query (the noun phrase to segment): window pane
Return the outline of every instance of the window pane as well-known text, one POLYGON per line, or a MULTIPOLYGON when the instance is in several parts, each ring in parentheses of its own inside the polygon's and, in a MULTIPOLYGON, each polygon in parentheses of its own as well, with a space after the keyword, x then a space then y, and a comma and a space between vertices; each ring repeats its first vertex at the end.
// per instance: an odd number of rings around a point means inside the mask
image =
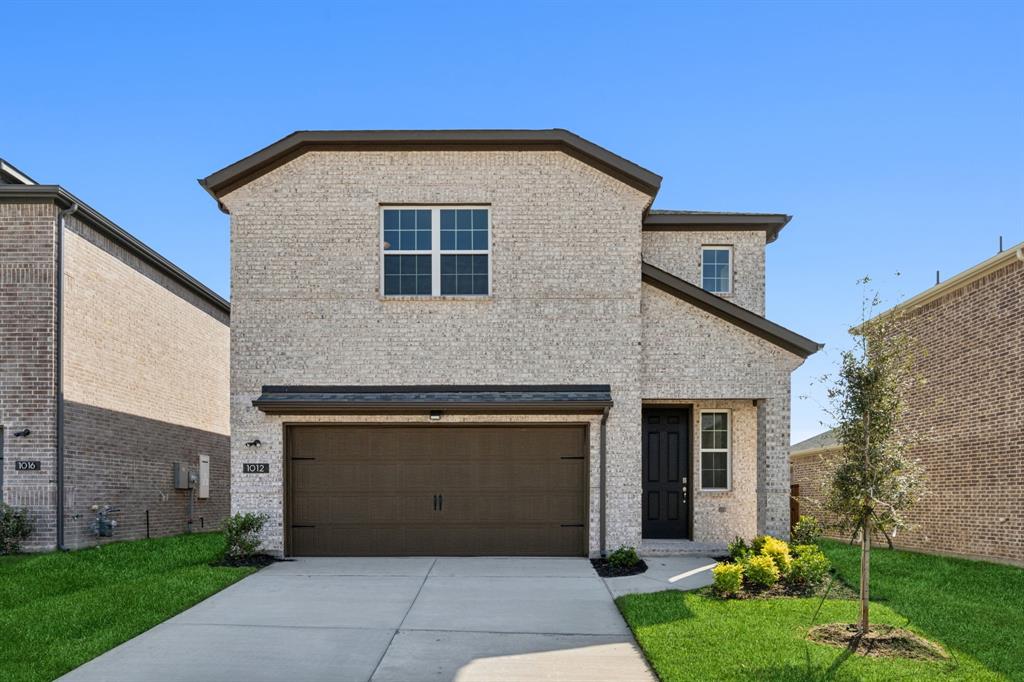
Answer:
POLYGON ((456 241, 455 232, 442 230, 441 235, 441 250, 454 250, 456 247, 456 241))
POLYGON ((488 291, 488 283, 487 272, 488 264, 486 255, 441 255, 441 270, 442 274, 441 289, 441 295, 486 295, 488 291))
POLYGON ((715 448, 714 435, 715 435, 713 431, 702 431, 701 436, 701 448, 715 448))
POLYGON ((486 232, 487 226, 487 210, 483 209, 473 210, 473 230, 482 230, 486 232))
POLYGON ((715 487, 714 482, 714 473, 710 470, 705 469, 702 473, 702 487, 706 489, 710 489, 715 487))
POLYGON ((416 224, 416 216, 415 211, 409 210, 402 210, 400 213, 400 230, 415 230, 416 224))
POLYGON ((384 250, 399 248, 400 232, 396 230, 386 230, 384 233, 384 250))
POLYGON ((727 413, 714 413, 715 426, 716 430, 721 430, 723 431, 727 429, 727 413))
POLYGON ((399 226, 399 211, 395 210, 384 210, 384 230, 397 230, 399 226))
POLYGON ((472 249, 472 231, 456 231, 457 247, 460 250, 468 250, 472 249))
POLYGON ((402 250, 416 250, 416 233, 413 231, 400 231, 400 244, 399 248, 402 250))
POLYGON ((474 231, 472 234, 472 248, 475 250, 485 250, 488 248, 487 239, 487 231, 474 231))
POLYGON ((723 469, 721 470, 716 470, 714 473, 714 488, 727 488, 728 484, 727 477, 727 472, 723 469))
POLYGON ((457 229, 461 231, 464 230, 472 230, 472 211, 461 209, 456 211, 457 217, 457 229))
POLYGON ((431 259, 429 255, 385 255, 384 260, 384 295, 431 295, 431 259))
POLYGON ((702 429, 710 429, 714 427, 714 420, 715 414, 711 413, 703 413, 701 416, 701 425, 702 429))
POLYGON ((431 233, 429 232, 417 231, 416 235, 417 250, 429 250, 431 247, 431 233))
POLYGON ((441 224, 440 226, 442 230, 455 230, 455 210, 440 210, 441 224))

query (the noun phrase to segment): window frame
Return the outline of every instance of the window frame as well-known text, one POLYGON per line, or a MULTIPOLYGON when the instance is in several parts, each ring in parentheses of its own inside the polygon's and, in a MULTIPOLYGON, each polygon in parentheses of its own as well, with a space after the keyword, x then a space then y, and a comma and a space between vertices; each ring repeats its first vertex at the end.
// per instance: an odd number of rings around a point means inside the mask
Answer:
POLYGON ((733 425, 731 410, 725 409, 703 409, 699 411, 697 423, 698 459, 698 473, 699 491, 704 492, 730 492, 732 488, 732 459, 733 425), (726 487, 722 488, 716 487, 708 488, 703 485, 703 456, 704 452, 713 453, 726 453, 726 487), (724 414, 726 419, 727 448, 703 448, 703 414, 724 414))
POLYGON ((493 289, 492 224, 492 207, 488 204, 432 204, 424 205, 402 204, 379 204, 378 248, 379 252, 379 294, 382 298, 393 299, 416 299, 420 300, 457 298, 480 299, 492 296, 493 289), (429 210, 431 214, 431 250, 384 249, 384 214, 390 210, 429 210), (442 210, 485 210, 487 214, 487 234, 486 249, 461 249, 441 250, 441 221, 440 216, 442 210), (431 255, 431 294, 385 294, 385 256, 412 255, 431 255), (483 294, 441 294, 441 259, 443 255, 455 256, 464 255, 487 255, 487 292, 483 294))
POLYGON ((701 251, 700 277, 702 289, 719 296, 732 296, 734 288, 733 276, 734 270, 734 249, 732 245, 727 245, 703 244, 701 251), (728 262, 727 291, 711 291, 705 287, 704 269, 706 261, 706 252, 711 250, 718 251, 728 251, 728 262))

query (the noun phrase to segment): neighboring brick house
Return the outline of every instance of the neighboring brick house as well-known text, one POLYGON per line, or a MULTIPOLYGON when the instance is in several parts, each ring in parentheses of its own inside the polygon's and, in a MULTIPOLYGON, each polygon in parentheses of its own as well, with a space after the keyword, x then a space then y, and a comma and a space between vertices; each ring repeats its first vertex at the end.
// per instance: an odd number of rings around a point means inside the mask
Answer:
POLYGON ((668 552, 723 545, 735 535, 788 534, 790 373, 821 346, 761 317, 764 310, 764 250, 790 218, 784 215, 649 210, 662 178, 565 130, 298 132, 200 181, 232 219, 232 510, 265 512, 272 518, 265 535, 268 550, 289 555, 400 554, 596 554, 624 544, 668 552))
MULTIPOLYGON (((910 299, 895 308, 902 316, 901 326, 915 342, 915 372, 924 382, 911 393, 902 425, 916 442, 909 453, 922 467, 925 481, 923 497, 910 513, 911 529, 896 536, 894 546, 917 551, 964 556, 1024 565, 1024 333, 1024 242, 910 299)), ((829 458, 838 450, 830 431, 791 447, 792 483, 799 486, 802 513, 814 513, 819 507, 829 458)))
POLYGON ((194 494, 194 529, 217 527, 229 511, 228 460, 228 417, 229 307, 227 302, 59 186, 38 184, 12 166, 0 160, 0 466, 0 485, 5 503, 30 509, 36 527, 26 549, 74 548, 95 543, 92 505, 110 505, 121 510, 110 517, 119 522, 112 539, 128 539, 186 532, 190 492, 194 494), (172 473, 174 462, 203 475, 210 489, 176 490, 172 473), (208 479, 200 458, 209 462, 208 479))

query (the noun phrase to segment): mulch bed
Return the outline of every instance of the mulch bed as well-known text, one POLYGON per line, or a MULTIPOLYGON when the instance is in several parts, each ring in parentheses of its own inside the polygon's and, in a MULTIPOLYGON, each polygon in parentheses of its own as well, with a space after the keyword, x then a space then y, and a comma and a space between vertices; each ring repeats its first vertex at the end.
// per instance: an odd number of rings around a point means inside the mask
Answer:
POLYGON ((282 560, 273 556, 265 554, 257 554, 249 557, 239 558, 224 557, 209 565, 213 566, 242 567, 259 567, 261 568, 282 560))
POLYGON ((929 641, 910 631, 886 625, 875 625, 870 627, 866 635, 860 636, 856 624, 834 623, 811 628, 809 638, 815 642, 849 649, 860 655, 874 657, 897 657, 928 661, 945 661, 950 657, 939 645, 929 641))
POLYGON ((645 561, 641 560, 636 564, 631 567, 625 568, 610 564, 606 559, 596 558, 591 560, 591 564, 600 577, 622 577, 645 573, 648 567, 645 561))

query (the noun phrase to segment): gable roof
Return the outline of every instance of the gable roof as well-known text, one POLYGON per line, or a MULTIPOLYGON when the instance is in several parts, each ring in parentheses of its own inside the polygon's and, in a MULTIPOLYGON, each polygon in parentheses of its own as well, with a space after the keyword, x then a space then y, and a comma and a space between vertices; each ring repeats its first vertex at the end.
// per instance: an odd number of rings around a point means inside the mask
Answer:
POLYGON ((719 297, 648 263, 642 262, 642 281, 742 328, 804 359, 825 346, 813 341, 744 308, 719 297))
POLYGON ((780 231, 793 217, 785 214, 672 210, 659 210, 651 209, 644 218, 642 230, 647 231, 703 231, 710 230, 733 231, 765 231, 767 244, 775 241, 780 231))
POLYGON ((838 446, 838 441, 834 429, 832 429, 812 437, 790 446, 790 451, 791 455, 802 454, 806 454, 828 449, 838 446))
POLYGON ((261 150, 198 181, 219 202, 220 197, 308 151, 329 150, 366 151, 389 150, 458 150, 479 151, 512 149, 523 150, 556 150, 564 152, 653 197, 658 191, 662 177, 567 130, 561 129, 538 130, 394 130, 372 131, 297 131, 261 150))

